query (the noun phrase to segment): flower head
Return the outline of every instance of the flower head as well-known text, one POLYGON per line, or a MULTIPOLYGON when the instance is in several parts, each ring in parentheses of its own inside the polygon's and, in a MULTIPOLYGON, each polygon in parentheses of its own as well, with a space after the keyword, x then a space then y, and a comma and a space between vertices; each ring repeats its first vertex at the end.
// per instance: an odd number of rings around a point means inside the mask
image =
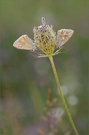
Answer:
POLYGON ((43 52, 44 52, 44 54, 48 55, 52 55, 55 49, 56 45, 56 33, 53 31, 52 26, 50 26, 43 22, 43 20, 44 20, 46 19, 42 18, 42 25, 38 26, 39 27, 34 27, 33 31, 34 33, 34 41, 37 47, 43 52))
POLYGON ((60 52, 59 51, 65 43, 69 40, 72 35, 74 31, 70 29, 64 29, 58 30, 57 35, 56 33, 53 29, 53 27, 47 24, 46 25, 45 19, 43 16, 41 20, 42 21, 42 25, 33 28, 34 37, 34 41, 30 39, 27 35, 23 35, 14 42, 13 46, 19 49, 29 50, 32 51, 32 54, 38 57, 47 57, 56 55, 60 52))

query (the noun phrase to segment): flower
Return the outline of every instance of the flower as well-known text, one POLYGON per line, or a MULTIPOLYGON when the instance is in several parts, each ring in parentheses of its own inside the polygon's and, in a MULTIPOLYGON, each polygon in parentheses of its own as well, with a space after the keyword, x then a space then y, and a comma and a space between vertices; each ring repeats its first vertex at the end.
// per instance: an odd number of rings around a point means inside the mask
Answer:
POLYGON ((23 35, 14 42, 13 46, 19 49, 30 50, 32 53, 31 54, 39 58, 40 57, 48 57, 52 56, 57 55, 62 47, 70 38, 73 34, 74 31, 71 29, 64 29, 58 30, 57 35, 56 33, 53 29, 53 27, 47 24, 46 23, 45 19, 43 16, 41 20, 42 21, 42 25, 33 28, 34 37, 34 41, 30 39, 27 35, 23 35))

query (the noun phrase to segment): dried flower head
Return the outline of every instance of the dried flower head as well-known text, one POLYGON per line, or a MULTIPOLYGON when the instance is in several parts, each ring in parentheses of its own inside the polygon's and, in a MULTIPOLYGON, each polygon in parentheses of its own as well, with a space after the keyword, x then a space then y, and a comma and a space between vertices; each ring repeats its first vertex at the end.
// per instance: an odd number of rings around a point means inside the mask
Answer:
MULTIPOLYGON (((55 96, 54 98, 53 94, 51 90, 48 90, 47 101, 47 106, 45 110, 45 112, 43 116, 41 116, 41 126, 38 130, 39 134, 42 135, 55 135, 59 133, 57 132, 61 132, 61 127, 60 129, 61 125, 60 127, 58 126, 62 123, 58 124, 60 122, 61 122, 62 117, 64 113, 63 111, 61 114, 61 109, 63 108, 57 106, 59 105, 55 104, 58 102, 55 102, 55 96)), ((57 99, 56 101, 58 101, 57 99)))
POLYGON ((31 53, 35 56, 40 57, 48 57, 52 56, 57 55, 62 47, 70 38, 73 34, 74 31, 70 29, 64 29, 58 30, 57 35, 56 33, 53 29, 53 27, 47 24, 46 25, 45 19, 43 16, 41 20, 42 21, 42 25, 33 28, 34 37, 34 41, 30 39, 27 35, 23 35, 14 42, 13 46, 19 49, 29 50, 33 52, 31 53))

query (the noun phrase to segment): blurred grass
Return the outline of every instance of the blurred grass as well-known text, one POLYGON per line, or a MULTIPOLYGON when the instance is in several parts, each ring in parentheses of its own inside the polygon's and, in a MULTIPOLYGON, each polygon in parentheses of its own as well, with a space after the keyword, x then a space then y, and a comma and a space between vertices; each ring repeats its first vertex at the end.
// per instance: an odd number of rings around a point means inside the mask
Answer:
MULTIPOLYGON (((88 135, 89 133, 89 97, 88 99, 89 93, 89 59, 88 61, 89 55, 89 12, 89 0, 57 0, 53 1, 53 0, 44 1, 38 0, 39 1, 31 0, 0 0, 0 72, 0 86, 1 84, 0 95, 1 99, 0 106, 0 120, 2 117, 2 113, 5 117, 11 114, 13 114, 11 119, 5 120, 0 122, 0 126, 2 129, 1 133, 7 135, 26 134, 30 134, 27 132, 25 133, 26 130, 31 128, 34 123, 39 122, 39 117, 42 113, 42 109, 44 109, 46 100, 47 94, 48 89, 51 88, 54 96, 56 96, 59 98, 57 91, 56 85, 52 71, 49 62, 46 58, 44 59, 37 59, 31 56, 30 53, 31 52, 18 50, 12 47, 14 41, 21 35, 26 34, 33 39, 33 27, 41 24, 40 20, 43 15, 46 19, 47 23, 54 25, 54 30, 56 31, 63 28, 72 28, 75 32, 72 38, 65 45, 63 50, 61 54, 54 57, 55 62, 59 76, 60 81, 63 88, 67 92, 65 96, 68 101, 69 97, 73 95, 77 97, 78 103, 74 106, 69 106, 77 128, 81 135, 88 135), (15 126, 11 125, 14 121, 14 113, 18 104, 22 104, 18 107, 19 109, 21 105, 23 109, 18 111, 21 117, 18 120, 18 113, 16 117, 17 121, 15 126), (7 102, 12 103, 13 108, 11 109, 7 102), (11 95, 13 102, 8 97, 11 95), (9 114, 7 113, 8 108, 10 110, 9 114), (17 127, 21 127, 18 131, 17 127), (24 133, 22 128, 24 127, 24 133), (2 130, 5 129, 5 132, 2 130), (10 124, 10 120, 12 121, 10 124)), ((69 124, 68 120, 64 117, 62 121, 69 124)), ((59 100, 59 106, 61 106, 60 99, 59 100)), ((35 132, 32 134, 35 135, 35 132)), ((61 133, 61 131, 58 132, 61 133)))

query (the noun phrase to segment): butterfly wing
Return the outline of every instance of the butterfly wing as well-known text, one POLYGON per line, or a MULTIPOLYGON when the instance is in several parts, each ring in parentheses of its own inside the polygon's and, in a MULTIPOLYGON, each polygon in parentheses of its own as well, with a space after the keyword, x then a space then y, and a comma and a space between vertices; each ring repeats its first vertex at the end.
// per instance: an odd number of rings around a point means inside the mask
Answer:
POLYGON ((34 51, 30 52, 31 55, 37 58, 47 57, 47 55, 45 55, 39 48, 35 48, 37 49, 33 52, 34 51))
POLYGON ((26 35, 23 35, 17 39, 14 43, 13 46, 18 49, 30 50, 34 50, 35 48, 33 41, 26 35))
POLYGON ((61 47, 63 45, 70 39, 74 32, 72 29, 60 29, 62 30, 58 30, 57 35, 57 47, 61 47))

